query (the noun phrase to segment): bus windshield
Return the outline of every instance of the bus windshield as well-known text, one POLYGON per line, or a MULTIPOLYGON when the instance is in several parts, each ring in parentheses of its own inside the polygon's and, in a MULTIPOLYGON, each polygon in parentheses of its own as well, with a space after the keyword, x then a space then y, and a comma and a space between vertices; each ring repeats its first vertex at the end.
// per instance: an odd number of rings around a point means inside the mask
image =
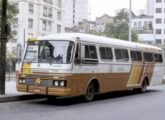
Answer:
POLYGON ((72 55, 74 48, 74 43, 70 41, 29 41, 28 44, 27 48, 23 62, 32 63, 44 63, 61 64, 70 64, 72 61, 72 55))

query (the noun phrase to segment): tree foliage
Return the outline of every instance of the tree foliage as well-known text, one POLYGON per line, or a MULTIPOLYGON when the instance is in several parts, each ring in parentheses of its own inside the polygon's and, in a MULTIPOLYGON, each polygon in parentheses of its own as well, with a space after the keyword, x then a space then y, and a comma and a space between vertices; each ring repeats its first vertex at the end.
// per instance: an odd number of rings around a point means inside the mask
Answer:
MULTIPOLYGON (((128 35, 129 27, 129 20, 127 12, 124 9, 120 11, 113 19, 114 22, 113 23, 109 23, 107 24, 104 32, 107 37, 110 37, 124 40, 128 40, 128 37, 129 33, 128 35)), ((138 37, 136 31, 132 30, 132 41, 136 42, 138 41, 138 37)))
MULTIPOLYGON (((9 2, 8 1, 7 12, 7 23, 10 27, 11 26, 14 24, 14 20, 15 16, 19 13, 19 11, 16 4, 9 2)), ((0 0, 0 26, 2 24, 1 20, 2 14, 2 0, 0 0)), ((13 30, 12 29, 11 34, 10 36, 14 35, 16 32, 17 31, 13 30)))

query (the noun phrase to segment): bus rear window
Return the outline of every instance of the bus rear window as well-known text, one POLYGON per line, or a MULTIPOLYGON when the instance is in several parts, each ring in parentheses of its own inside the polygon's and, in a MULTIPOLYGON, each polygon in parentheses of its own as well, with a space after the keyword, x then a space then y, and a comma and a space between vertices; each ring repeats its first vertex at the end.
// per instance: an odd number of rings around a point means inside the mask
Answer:
POLYGON ((162 54, 154 54, 155 58, 155 62, 160 63, 164 62, 163 61, 162 54))

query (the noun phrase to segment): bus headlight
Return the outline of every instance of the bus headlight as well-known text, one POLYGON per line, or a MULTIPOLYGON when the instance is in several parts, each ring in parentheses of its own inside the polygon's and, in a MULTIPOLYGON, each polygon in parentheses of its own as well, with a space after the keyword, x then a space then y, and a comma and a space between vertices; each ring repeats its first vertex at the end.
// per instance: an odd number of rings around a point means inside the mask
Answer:
POLYGON ((23 83, 22 79, 20 79, 19 82, 21 85, 23 83))
POLYGON ((24 84, 27 82, 23 79, 22 82, 24 84))
POLYGON ((65 86, 65 81, 60 81, 60 86, 63 87, 65 86))
POLYGON ((59 86, 59 81, 54 81, 54 86, 57 86, 55 87, 59 86))
POLYGON ((65 87, 66 85, 66 81, 59 81, 57 80, 53 82, 53 86, 58 87, 65 87))

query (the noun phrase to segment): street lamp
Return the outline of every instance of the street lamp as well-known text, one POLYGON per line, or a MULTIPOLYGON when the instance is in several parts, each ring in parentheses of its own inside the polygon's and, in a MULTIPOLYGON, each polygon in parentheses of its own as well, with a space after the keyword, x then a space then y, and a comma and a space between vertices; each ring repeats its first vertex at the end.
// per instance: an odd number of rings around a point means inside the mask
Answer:
POLYGON ((130 0, 129 5, 129 40, 131 43, 132 39, 132 31, 131 27, 132 23, 132 0, 130 0))

